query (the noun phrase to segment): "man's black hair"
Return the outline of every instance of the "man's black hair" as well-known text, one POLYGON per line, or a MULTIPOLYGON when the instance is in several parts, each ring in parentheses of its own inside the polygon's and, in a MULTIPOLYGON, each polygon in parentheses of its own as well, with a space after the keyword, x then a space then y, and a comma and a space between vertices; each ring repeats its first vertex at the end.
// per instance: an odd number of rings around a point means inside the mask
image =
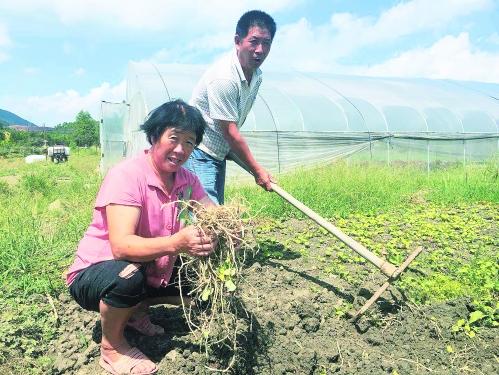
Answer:
POLYGON ((241 38, 245 38, 247 35, 251 27, 256 26, 267 29, 270 32, 272 40, 273 40, 276 30, 276 26, 275 22, 271 16, 264 12, 259 10, 252 10, 243 14, 239 20, 236 27, 236 34, 241 38))
POLYGON ((196 144, 201 143, 205 131, 206 123, 198 109, 189 105, 180 99, 177 99, 163 104, 155 109, 149 114, 144 123, 140 128, 145 132, 148 141, 151 145, 155 143, 159 140, 166 129, 173 128, 183 131, 189 131, 194 133, 196 137, 196 144))

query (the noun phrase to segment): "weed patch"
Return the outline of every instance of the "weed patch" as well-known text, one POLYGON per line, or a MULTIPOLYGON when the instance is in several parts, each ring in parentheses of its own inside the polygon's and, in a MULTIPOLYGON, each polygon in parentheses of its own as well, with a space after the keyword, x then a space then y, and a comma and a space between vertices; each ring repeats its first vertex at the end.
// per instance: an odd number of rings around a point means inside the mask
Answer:
MULTIPOLYGON (((436 350, 430 360, 458 361, 483 338, 492 337, 498 325, 499 265, 499 206, 499 189, 497 168, 489 164, 437 170, 428 174, 415 168, 337 163, 325 168, 297 172, 277 177, 281 186, 369 249, 397 265, 418 245, 425 249, 395 285, 416 309, 465 300, 447 327, 439 328, 438 335, 452 334, 442 346, 442 353, 436 350)), ((96 170, 99 154, 74 154, 66 164, 43 163, 27 165, 20 159, 0 159, 0 205, 5 208, 0 216, 0 363, 0 372, 44 374, 52 371, 52 359, 46 355, 48 345, 61 333, 48 300, 65 293, 63 273, 72 261, 76 247, 90 221, 94 201, 101 179, 96 170)), ((324 331, 328 341, 321 349, 333 350, 343 344, 328 345, 338 332, 326 330, 329 323, 343 319, 352 307, 359 288, 369 282, 376 284, 381 278, 377 269, 307 219, 277 196, 252 186, 230 185, 228 189, 228 200, 242 195, 258 222, 255 232, 260 249, 253 272, 253 284, 266 291, 264 306, 249 300, 255 313, 268 309, 269 318, 259 332, 270 332, 271 339, 281 343, 287 336, 294 339, 272 349, 271 356, 283 349, 283 357, 301 359, 284 364, 281 371, 294 371, 305 363, 312 369, 326 368, 333 372, 348 364, 346 351, 331 353, 321 362, 322 351, 310 352, 314 332, 324 331), (327 305, 327 314, 318 317, 313 314, 323 305, 327 305), (302 304, 311 309, 303 315, 302 304), (264 279, 270 286, 261 285, 264 279)), ((264 339, 248 337, 253 341, 244 348, 258 348, 264 339)), ((231 279, 231 267, 220 267, 221 274, 231 279)), ((385 365, 374 370, 386 372, 399 367, 385 365)), ((382 343, 373 337, 374 344, 362 347, 362 352, 382 343)), ((336 328, 351 327, 342 322, 336 328)), ((378 323, 385 330, 383 317, 378 323)), ((393 350, 400 348, 399 343, 394 343, 393 350)), ((418 334, 408 331, 407 336, 418 334)))

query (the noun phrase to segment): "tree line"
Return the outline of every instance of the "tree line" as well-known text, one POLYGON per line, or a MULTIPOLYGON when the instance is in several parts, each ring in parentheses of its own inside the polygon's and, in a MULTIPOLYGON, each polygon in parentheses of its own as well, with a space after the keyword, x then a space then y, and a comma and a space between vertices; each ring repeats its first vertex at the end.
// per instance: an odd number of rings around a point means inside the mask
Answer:
POLYGON ((6 123, 0 121, 0 156, 24 156, 31 153, 40 153, 44 151, 44 147, 55 145, 63 145, 71 147, 87 147, 99 145, 99 122, 93 118, 88 111, 80 111, 76 116, 75 120, 71 122, 65 122, 56 126, 51 131, 45 131, 42 129, 39 131, 24 131, 8 128, 6 123))

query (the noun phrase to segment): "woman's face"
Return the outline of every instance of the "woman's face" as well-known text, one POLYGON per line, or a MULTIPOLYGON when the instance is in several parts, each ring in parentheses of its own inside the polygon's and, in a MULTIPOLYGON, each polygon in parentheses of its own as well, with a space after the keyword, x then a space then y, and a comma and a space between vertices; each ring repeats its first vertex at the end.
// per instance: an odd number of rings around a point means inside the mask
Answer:
POLYGON ((151 158, 157 170, 160 174, 167 174, 176 172, 187 160, 192 152, 196 144, 196 136, 193 132, 177 130, 176 128, 167 128, 159 139, 152 145, 151 152, 151 158))

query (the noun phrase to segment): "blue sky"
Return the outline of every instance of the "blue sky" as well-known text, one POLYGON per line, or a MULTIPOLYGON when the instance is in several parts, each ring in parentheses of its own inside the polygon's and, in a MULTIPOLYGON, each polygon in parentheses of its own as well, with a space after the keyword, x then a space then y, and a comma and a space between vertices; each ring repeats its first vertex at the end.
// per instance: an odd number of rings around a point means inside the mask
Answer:
POLYGON ((278 29, 270 54, 261 70, 275 70, 290 69, 373 76, 423 77, 481 81, 499 83, 499 0, 411 0, 407 1, 313 0, 180 0, 15 0, 0 0, 0 108, 12 111, 39 125, 53 126, 64 121, 72 121, 79 110, 88 110, 96 118, 100 117, 99 108, 100 100, 119 101, 125 98, 125 75, 128 61, 153 61, 157 63, 209 63, 232 47, 235 24, 244 10, 263 9, 275 17, 278 29))

